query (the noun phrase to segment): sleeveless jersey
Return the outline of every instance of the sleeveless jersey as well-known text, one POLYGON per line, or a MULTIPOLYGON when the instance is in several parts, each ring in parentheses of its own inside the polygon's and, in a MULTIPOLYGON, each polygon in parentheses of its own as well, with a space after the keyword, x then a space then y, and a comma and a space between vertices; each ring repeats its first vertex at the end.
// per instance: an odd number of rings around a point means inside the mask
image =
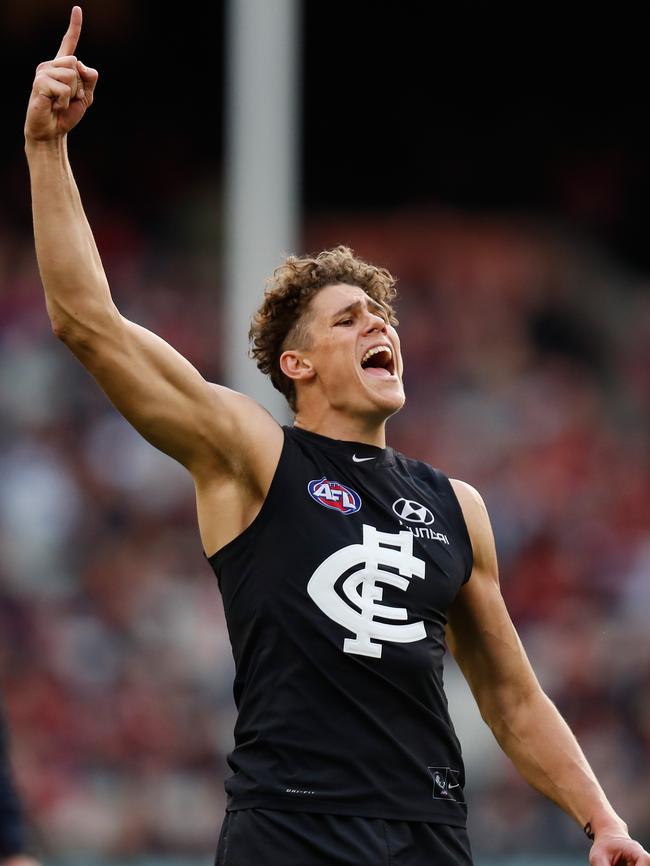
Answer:
POLYGON ((268 495, 254 522, 209 559, 219 582, 235 664, 234 698, 238 709, 234 749, 227 759, 233 774, 225 783, 228 810, 255 807, 465 825, 464 771, 460 747, 449 716, 443 685, 444 630, 447 610, 472 568, 471 543, 458 501, 447 477, 433 467, 389 449, 335 439, 285 426, 283 449, 268 495))

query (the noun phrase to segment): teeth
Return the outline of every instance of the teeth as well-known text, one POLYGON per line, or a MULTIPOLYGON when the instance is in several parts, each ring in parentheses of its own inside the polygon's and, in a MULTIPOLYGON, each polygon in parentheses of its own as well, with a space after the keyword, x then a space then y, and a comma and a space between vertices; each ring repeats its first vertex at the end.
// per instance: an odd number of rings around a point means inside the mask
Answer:
POLYGON ((389 346, 377 346, 368 350, 363 357, 361 363, 362 365, 368 361, 372 356, 380 352, 387 352, 390 358, 392 358, 392 352, 389 346))

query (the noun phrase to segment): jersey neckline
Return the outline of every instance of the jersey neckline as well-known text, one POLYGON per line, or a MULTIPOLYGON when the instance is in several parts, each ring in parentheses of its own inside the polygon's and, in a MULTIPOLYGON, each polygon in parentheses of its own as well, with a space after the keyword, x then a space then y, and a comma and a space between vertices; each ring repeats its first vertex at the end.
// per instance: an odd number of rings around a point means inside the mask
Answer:
POLYGON ((389 446, 384 448, 366 443, 349 440, 339 440, 294 426, 285 425, 284 429, 292 434, 321 447, 347 457, 356 466, 387 466, 395 464, 395 451, 389 446))

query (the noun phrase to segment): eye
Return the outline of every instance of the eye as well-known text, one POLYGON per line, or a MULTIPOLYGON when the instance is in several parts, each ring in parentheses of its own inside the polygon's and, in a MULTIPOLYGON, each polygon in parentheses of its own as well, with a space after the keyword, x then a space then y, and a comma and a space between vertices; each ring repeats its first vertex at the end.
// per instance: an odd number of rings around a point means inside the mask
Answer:
POLYGON ((338 325, 336 326, 343 325, 350 325, 354 322, 352 318, 347 318, 345 319, 340 321, 336 323, 338 325))

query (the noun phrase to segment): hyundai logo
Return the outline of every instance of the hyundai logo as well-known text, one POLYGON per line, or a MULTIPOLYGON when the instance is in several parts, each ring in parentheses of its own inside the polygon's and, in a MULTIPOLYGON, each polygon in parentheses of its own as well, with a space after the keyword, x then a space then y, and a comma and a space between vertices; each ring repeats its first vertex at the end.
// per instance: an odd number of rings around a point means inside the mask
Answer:
POLYGON ((434 515, 428 508, 415 501, 401 498, 393 503, 392 507, 394 512, 399 518, 408 522, 429 525, 434 522, 434 515))

